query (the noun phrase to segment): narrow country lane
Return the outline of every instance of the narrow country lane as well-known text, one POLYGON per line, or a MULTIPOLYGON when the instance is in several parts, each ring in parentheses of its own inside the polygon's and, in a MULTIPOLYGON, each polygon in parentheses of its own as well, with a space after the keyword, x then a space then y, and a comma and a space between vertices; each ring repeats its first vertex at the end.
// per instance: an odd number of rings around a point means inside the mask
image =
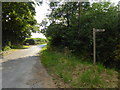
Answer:
POLYGON ((55 86, 51 78, 47 73, 43 66, 42 65, 40 61, 39 52, 44 45, 39 45, 37 46, 33 46, 27 49, 23 49, 18 51, 15 51, 15 52, 4 57, 2 63, 2 88, 54 88, 55 86))

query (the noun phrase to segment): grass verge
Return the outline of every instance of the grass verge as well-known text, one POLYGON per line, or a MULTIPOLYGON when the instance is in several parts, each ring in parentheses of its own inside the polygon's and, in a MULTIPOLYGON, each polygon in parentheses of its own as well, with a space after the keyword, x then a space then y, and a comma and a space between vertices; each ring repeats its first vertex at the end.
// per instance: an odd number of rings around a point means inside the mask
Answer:
POLYGON ((12 45, 11 47, 7 46, 4 48, 4 51, 0 51, 0 55, 1 54, 4 56, 10 54, 15 51, 19 50, 20 49, 26 49, 30 47, 31 46, 25 45, 12 45))
POLYGON ((40 54, 41 58, 41 61, 46 68, 48 72, 52 77, 57 87, 64 88, 113 88, 117 87, 118 79, 118 73, 113 69, 106 69, 105 67, 100 64, 96 65, 91 64, 93 63, 84 62, 86 61, 82 58, 79 58, 69 53, 60 52, 51 50, 48 50, 47 47, 44 47, 41 52, 40 54))
POLYGON ((12 45, 11 48, 14 49, 26 49, 30 47, 30 45, 12 45))

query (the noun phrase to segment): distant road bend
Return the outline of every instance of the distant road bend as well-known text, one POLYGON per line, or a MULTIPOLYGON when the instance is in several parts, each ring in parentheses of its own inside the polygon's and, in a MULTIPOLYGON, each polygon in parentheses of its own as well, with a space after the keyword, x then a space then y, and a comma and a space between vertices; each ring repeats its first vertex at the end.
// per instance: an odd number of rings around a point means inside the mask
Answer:
POLYGON ((24 49, 16 51, 11 54, 8 55, 3 58, 2 67, 2 88, 54 88, 55 86, 51 78, 47 73, 43 66, 42 65, 40 61, 39 52, 43 46, 46 46, 44 45, 36 45, 38 46, 33 46, 27 49, 24 49))

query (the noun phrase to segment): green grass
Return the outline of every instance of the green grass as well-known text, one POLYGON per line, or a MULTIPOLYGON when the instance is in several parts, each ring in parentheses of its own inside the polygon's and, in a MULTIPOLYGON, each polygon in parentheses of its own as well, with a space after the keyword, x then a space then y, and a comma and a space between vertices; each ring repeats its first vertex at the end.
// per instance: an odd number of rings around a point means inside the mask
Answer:
POLYGON ((31 47, 28 45, 12 45, 11 48, 14 49, 25 49, 31 47))
POLYGON ((9 46, 5 46, 3 49, 3 51, 7 51, 11 49, 11 47, 9 46))
POLYGON ((95 65, 91 64, 93 63, 87 62, 83 59, 85 58, 79 58, 75 56, 70 53, 59 52, 54 50, 48 50, 47 47, 44 47, 40 54, 41 54, 41 61, 47 69, 49 74, 52 76, 58 87, 79 88, 112 88, 117 87, 117 75, 118 73, 113 69, 107 69, 102 65, 101 64, 95 65))
POLYGON ((12 49, 25 49, 31 47, 28 45, 10 45, 12 46, 7 46, 3 47, 3 51, 8 51, 12 49))
POLYGON ((10 47, 11 46, 6 46, 3 48, 3 52, 1 49, 0 53, 3 53, 4 56, 9 54, 19 49, 26 49, 30 47, 31 46, 23 45, 13 45, 10 47))
POLYGON ((94 88, 97 87, 99 87, 97 86, 101 84, 101 80, 99 74, 94 72, 94 70, 90 69, 92 70, 87 70, 81 74, 78 81, 79 81, 81 87, 89 87, 87 88, 92 87, 94 88), (93 76, 93 74, 94 74, 94 75, 93 76))

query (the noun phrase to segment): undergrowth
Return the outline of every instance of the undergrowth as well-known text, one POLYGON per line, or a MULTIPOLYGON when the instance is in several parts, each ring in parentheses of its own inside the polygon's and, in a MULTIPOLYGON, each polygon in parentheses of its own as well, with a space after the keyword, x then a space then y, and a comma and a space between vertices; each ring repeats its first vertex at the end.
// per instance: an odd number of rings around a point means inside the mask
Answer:
POLYGON ((48 47, 44 47, 41 52, 40 54, 41 58, 41 61, 47 69, 49 74, 53 77, 53 79, 58 87, 61 87, 66 88, 64 87, 71 88, 113 88, 117 87, 118 77, 117 79, 118 73, 113 69, 107 69, 102 65, 101 64, 93 65, 92 63, 88 62, 83 58, 79 58, 74 55, 73 55, 69 52, 67 53, 66 51, 62 52, 56 51, 58 50, 51 50, 46 48, 48 47))

